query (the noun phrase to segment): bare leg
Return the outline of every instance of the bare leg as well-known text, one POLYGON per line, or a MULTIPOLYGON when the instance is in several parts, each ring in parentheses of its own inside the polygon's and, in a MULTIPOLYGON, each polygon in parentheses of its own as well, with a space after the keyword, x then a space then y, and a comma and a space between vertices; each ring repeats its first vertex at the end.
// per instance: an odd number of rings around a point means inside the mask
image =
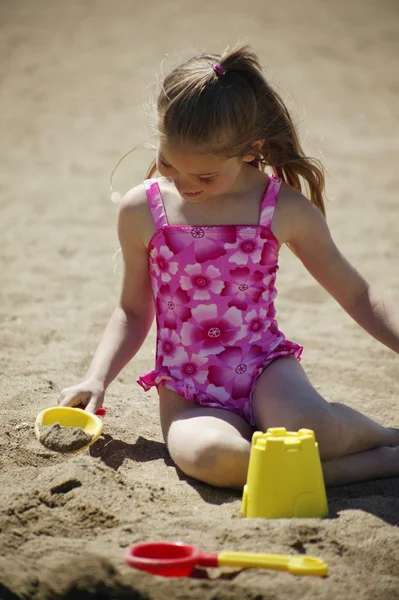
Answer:
POLYGON ((389 447, 383 446, 329 461, 322 462, 325 485, 332 486, 349 484, 388 477, 395 477, 399 476, 399 446, 393 447, 389 447))
MULTIPOLYGON (((267 368, 258 380, 253 399, 253 408, 258 430, 266 431, 269 427, 282 426, 294 431, 304 427, 314 429, 318 441, 326 486, 346 484, 387 477, 399 476, 399 433, 376 423, 358 412, 343 405, 326 402, 311 385, 298 362, 293 358, 279 359, 267 368)), ((220 409, 207 408, 194 405, 171 390, 159 387, 161 424, 164 438, 171 456, 178 467, 188 475, 206 483, 219 487, 233 487, 242 488, 246 481, 250 450, 250 442, 253 430, 244 420, 231 412, 220 409)))
POLYGON ((314 429, 322 460, 330 460, 382 446, 399 446, 399 431, 382 426, 354 409, 339 403, 329 403, 320 396, 310 383, 303 369, 295 358, 287 357, 276 361, 266 368, 258 380, 253 395, 253 412, 257 427, 264 432, 270 427, 284 427, 288 430, 297 430, 301 428, 314 429))
POLYGON ((292 357, 277 360, 267 367, 258 380, 253 397, 253 411, 257 426, 261 430, 265 431, 270 427, 282 426, 289 430, 295 431, 301 428, 314 429, 319 448, 326 486, 340 485, 387 477, 399 476, 399 431, 382 426, 347 406, 337 403, 329 403, 320 396, 310 383, 300 364, 292 357))
POLYGON ((173 391, 166 388, 159 387, 161 425, 164 438, 171 456, 176 465, 187 475, 214 486, 219 487, 236 487, 240 488, 245 484, 250 452, 250 442, 253 431, 247 422, 237 415, 226 410, 198 406, 194 405, 173 391))

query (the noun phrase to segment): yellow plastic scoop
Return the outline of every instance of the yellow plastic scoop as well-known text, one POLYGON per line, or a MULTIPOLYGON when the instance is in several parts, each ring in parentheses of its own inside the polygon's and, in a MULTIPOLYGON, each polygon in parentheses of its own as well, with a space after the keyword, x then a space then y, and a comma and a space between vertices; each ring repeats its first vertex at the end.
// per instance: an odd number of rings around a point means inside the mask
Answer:
POLYGON ((39 441, 41 436, 40 426, 50 426, 57 423, 62 427, 73 427, 80 428, 88 435, 92 436, 90 441, 77 449, 68 451, 62 450, 62 453, 77 453, 85 450, 95 442, 101 435, 103 428, 102 420, 98 416, 84 411, 78 408, 64 407, 53 407, 44 410, 38 414, 35 423, 35 434, 39 441))

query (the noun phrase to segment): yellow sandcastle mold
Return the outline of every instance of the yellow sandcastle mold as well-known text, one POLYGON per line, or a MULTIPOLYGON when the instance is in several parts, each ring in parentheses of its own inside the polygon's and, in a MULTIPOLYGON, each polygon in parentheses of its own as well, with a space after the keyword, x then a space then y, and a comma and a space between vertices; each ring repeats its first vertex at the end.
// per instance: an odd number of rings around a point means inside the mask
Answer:
POLYGON ((297 432, 287 432, 285 428, 269 428, 266 433, 257 432, 253 434, 247 481, 244 487, 241 512, 244 517, 281 518, 304 517, 325 517, 329 514, 323 476, 317 444, 313 430, 302 429, 297 432))

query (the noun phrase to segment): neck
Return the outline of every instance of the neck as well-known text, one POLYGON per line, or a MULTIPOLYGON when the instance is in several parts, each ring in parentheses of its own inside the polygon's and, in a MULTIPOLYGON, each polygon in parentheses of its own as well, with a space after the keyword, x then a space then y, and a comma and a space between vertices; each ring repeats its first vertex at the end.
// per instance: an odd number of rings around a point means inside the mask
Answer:
POLYGON ((266 184, 268 178, 267 174, 252 166, 247 163, 243 163, 240 171, 233 185, 221 198, 230 199, 236 195, 241 198, 243 194, 247 194, 254 186, 261 185, 263 180, 266 184))

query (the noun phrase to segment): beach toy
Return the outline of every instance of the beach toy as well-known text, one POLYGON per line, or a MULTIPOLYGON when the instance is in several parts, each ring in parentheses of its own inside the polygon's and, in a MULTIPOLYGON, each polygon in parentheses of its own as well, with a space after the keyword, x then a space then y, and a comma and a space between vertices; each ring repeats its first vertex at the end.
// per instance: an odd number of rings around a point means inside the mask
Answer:
POLYGON ((287 432, 285 428, 269 428, 266 433, 258 432, 253 433, 247 480, 243 493, 241 513, 244 517, 281 518, 304 517, 326 517, 328 513, 327 500, 317 442, 313 430, 302 429, 297 432, 287 432))
MULTIPOLYGON (((102 420, 96 415, 87 412, 77 407, 52 407, 44 410, 39 413, 36 418, 34 427, 36 436, 40 442, 40 426, 49 426, 56 423, 63 427, 78 427, 84 430, 85 433, 92 436, 90 442, 81 447, 76 450, 68 451, 68 453, 76 453, 85 450, 95 442, 101 435, 103 428, 102 420)), ((98 410, 96 413, 104 415, 106 411, 102 407, 101 414, 98 410)))
MULTIPOLYGON (((98 416, 105 416, 106 412, 106 410, 102 405, 96 412, 95 414, 98 416)), ((77 409, 85 410, 86 407, 84 405, 80 404, 73 408, 79 408, 77 409)))
POLYGON ((326 576, 328 572, 328 565, 321 559, 309 556, 301 555, 292 556, 273 554, 265 554, 234 552, 208 553, 192 545, 176 542, 150 542, 134 545, 128 548, 124 558, 125 562, 133 568, 149 572, 149 573, 166 577, 186 577, 190 575, 195 567, 220 567, 224 566, 244 568, 262 568, 287 571, 296 575, 326 576))

